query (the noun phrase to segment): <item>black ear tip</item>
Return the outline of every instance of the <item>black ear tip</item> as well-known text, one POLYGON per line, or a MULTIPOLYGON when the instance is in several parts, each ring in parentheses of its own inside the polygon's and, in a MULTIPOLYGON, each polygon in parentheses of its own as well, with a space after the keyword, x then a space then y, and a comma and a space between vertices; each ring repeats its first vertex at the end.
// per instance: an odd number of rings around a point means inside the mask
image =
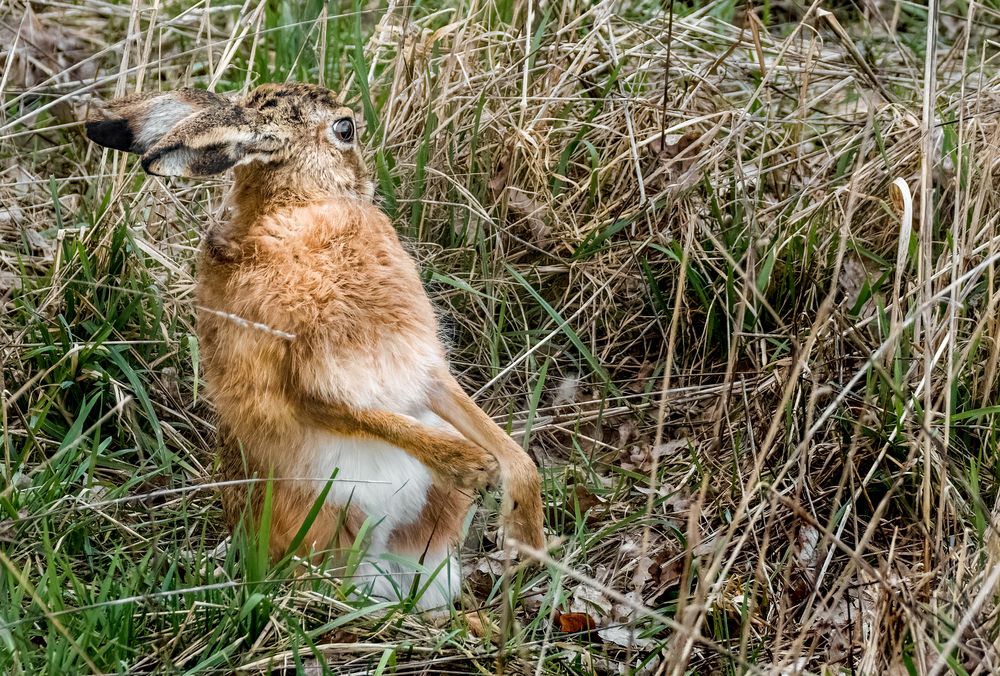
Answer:
POLYGON ((103 120, 93 120, 86 122, 85 128, 87 137, 92 141, 102 146, 126 152, 133 152, 134 136, 127 121, 123 119, 107 119, 103 120))

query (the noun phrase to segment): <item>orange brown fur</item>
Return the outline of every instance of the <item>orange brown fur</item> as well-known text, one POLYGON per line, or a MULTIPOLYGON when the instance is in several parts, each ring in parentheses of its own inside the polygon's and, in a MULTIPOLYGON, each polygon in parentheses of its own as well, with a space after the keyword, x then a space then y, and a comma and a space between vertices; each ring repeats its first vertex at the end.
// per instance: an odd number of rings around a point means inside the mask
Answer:
MULTIPOLYGON (((102 144, 142 154, 144 166, 180 176, 235 167, 231 220, 210 230, 200 259, 197 292, 199 333, 207 381, 223 434, 222 470, 225 477, 273 477, 272 557, 284 554, 314 502, 333 461, 341 462, 354 487, 337 485, 308 533, 303 549, 341 548, 350 545, 369 513, 351 501, 385 509, 382 540, 387 550, 421 559, 430 552, 437 560, 457 547, 473 491, 499 480, 504 493, 504 516, 507 533, 538 548, 544 544, 538 472, 530 458, 468 397, 449 373, 434 313, 414 265, 385 215, 371 203, 371 184, 356 144, 331 135, 333 122, 351 115, 328 90, 304 85, 265 85, 237 104, 209 95, 191 94, 133 97, 110 106, 103 119, 88 124, 88 134, 102 144), (413 470, 412 483, 399 473, 413 470), (162 126, 165 140, 153 138, 162 126), (391 486, 379 486, 383 473, 391 486), (381 502, 398 500, 398 508, 381 502)), ((247 501, 246 488, 228 490, 225 500, 230 521, 237 519, 247 501)), ((261 489, 250 498, 253 518, 259 518, 261 489)))

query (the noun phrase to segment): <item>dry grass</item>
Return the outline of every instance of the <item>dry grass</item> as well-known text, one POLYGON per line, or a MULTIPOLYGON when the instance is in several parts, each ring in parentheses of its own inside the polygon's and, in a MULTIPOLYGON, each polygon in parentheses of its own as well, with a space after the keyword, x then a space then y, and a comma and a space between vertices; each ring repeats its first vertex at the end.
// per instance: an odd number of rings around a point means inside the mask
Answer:
POLYGON ((437 11, 393 2, 354 9, 283 1, 237 5, 35 3, 36 19, 18 5, 4 4, 3 116, 0 120, 0 277, 4 460, 0 500, 0 667, 4 672, 297 670, 312 673, 831 673, 992 673, 1000 668, 996 596, 1000 578, 998 416, 1000 209, 1000 4, 932 3, 932 10, 906 2, 802 6, 780 1, 752 10, 723 1, 694 9, 676 4, 673 19, 655 4, 450 0, 437 11), (500 631, 488 641, 468 637, 460 620, 433 628, 399 608, 370 609, 342 597, 335 581, 263 571, 239 538, 227 549, 211 484, 211 411, 200 396, 191 303, 192 261, 199 226, 217 215, 223 183, 167 185, 82 140, 77 123, 91 96, 186 83, 228 90, 286 78, 325 81, 363 108, 380 198, 420 260, 450 337, 454 367, 488 410, 508 422, 545 470, 551 550, 522 553, 545 564, 501 580, 493 524, 477 518, 469 544, 469 585, 500 631))

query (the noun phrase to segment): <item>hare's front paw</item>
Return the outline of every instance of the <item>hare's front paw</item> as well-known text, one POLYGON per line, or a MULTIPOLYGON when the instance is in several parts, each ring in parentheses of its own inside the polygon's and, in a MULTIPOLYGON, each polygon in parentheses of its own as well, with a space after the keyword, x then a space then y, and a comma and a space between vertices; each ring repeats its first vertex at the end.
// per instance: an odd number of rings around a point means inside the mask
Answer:
POLYGON ((473 453, 465 452, 455 452, 443 463, 442 478, 448 483, 462 490, 476 491, 484 489, 498 482, 500 469, 497 459, 490 454, 476 446, 477 452, 473 453))
POLYGON ((502 510, 504 531, 507 536, 536 549, 545 549, 545 541, 543 526, 543 511, 539 476, 534 464, 510 468, 503 479, 503 499, 502 510))

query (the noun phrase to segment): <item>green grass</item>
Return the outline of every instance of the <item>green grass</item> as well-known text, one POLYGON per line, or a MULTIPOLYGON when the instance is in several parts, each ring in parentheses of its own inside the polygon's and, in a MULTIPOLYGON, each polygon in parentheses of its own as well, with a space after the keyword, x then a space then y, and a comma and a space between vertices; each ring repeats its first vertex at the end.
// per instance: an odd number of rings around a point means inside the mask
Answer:
POLYGON ((35 4, 36 20, 5 6, 6 45, 21 25, 32 32, 4 62, 0 139, 0 337, 3 444, 0 468, 0 672, 5 673, 597 673, 932 673, 990 673, 1000 668, 996 614, 998 442, 998 152, 1000 94, 995 3, 942 5, 932 159, 933 221, 920 223, 921 111, 928 10, 906 1, 871 13, 840 2, 830 6, 897 104, 881 101, 830 26, 793 3, 765 2, 751 21, 737 2, 675 3, 672 27, 658 2, 630 3, 615 15, 590 2, 539 5, 463 0, 396 5, 276 1, 253 5, 35 4), (412 612, 412 602, 365 604, 327 570, 266 563, 267 532, 225 531, 216 492, 213 412, 203 394, 193 308, 193 262, 204 223, 218 213, 226 181, 165 183, 144 176, 133 161, 88 144, 78 129, 90 96, 112 97, 124 63, 123 91, 190 84, 225 91, 286 79, 326 82, 361 112, 378 197, 421 265, 462 382, 538 461, 543 471, 550 559, 507 569, 496 555, 496 497, 488 494, 470 527, 465 559, 470 600, 498 630, 485 639, 472 636, 460 616, 434 625, 412 612), (917 216, 898 271, 900 216, 889 187, 900 176, 915 194, 917 216), (589 614, 600 631, 566 632, 562 613, 589 614))

